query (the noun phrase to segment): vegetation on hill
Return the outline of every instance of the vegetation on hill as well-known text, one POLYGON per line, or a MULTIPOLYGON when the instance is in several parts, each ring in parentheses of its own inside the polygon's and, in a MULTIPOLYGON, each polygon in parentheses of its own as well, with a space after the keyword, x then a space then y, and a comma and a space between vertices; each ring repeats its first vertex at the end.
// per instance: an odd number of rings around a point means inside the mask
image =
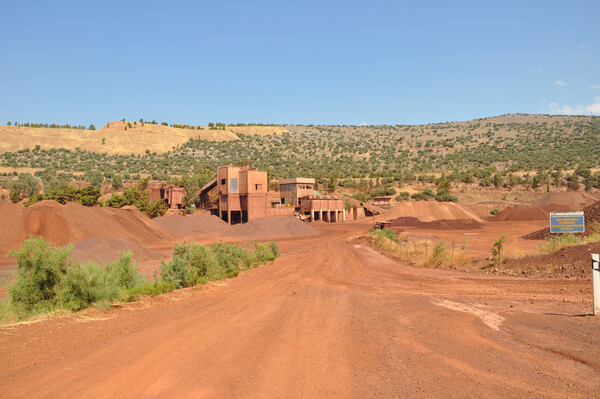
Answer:
MULTIPOLYGON (((348 188, 359 184, 361 178, 376 178, 398 187, 415 182, 430 183, 464 183, 496 188, 520 186, 534 188, 566 187, 571 190, 600 188, 600 174, 591 170, 600 166, 600 119, 596 117, 576 117, 529 115, 509 115, 501 117, 464 122, 411 126, 285 126, 289 133, 262 136, 238 134, 239 140, 219 142, 192 138, 172 151, 160 154, 149 151, 140 155, 112 155, 60 148, 44 150, 38 147, 0 154, 0 166, 12 168, 48 168, 70 172, 72 180, 80 178, 73 175, 81 172, 90 179, 111 181, 114 175, 121 173, 126 180, 146 175, 155 180, 169 181, 175 176, 182 176, 201 170, 214 171, 217 165, 247 163, 269 172, 271 178, 307 176, 317 178, 320 184, 331 189, 339 185, 348 188)), ((225 126, 217 123, 214 128, 225 126)))

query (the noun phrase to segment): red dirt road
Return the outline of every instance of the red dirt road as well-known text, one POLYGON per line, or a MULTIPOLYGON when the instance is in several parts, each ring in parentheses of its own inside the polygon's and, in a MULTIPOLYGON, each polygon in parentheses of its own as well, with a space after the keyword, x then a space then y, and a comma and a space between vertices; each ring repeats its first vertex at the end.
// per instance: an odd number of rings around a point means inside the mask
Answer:
POLYGON ((209 397, 214 398, 318 398, 369 397, 454 398, 507 397, 580 398, 600 397, 600 320, 588 315, 591 309, 590 281, 536 280, 480 275, 406 267, 368 248, 351 246, 344 239, 368 227, 354 222, 319 226, 320 235, 279 241, 283 255, 275 262, 223 282, 185 290, 108 310, 88 310, 67 318, 2 328, 0 334, 0 397, 97 398, 209 397))

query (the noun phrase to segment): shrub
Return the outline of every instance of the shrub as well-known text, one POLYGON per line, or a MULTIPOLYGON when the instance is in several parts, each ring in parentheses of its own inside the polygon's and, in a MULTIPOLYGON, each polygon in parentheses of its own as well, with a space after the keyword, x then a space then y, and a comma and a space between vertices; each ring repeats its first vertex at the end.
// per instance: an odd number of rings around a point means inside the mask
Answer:
POLYGON ((187 263, 185 259, 179 256, 174 255, 171 262, 167 263, 163 260, 161 260, 161 271, 160 276, 162 280, 169 283, 173 285, 176 289, 181 288, 188 286, 189 268, 187 263))
POLYGON ((138 271, 137 266, 132 260, 132 253, 121 253, 120 258, 107 264, 105 268, 111 282, 122 288, 128 289, 140 285, 144 283, 144 276, 138 271))
POLYGON ((504 248, 503 244, 507 241, 508 236, 506 234, 501 236, 499 240, 495 241, 492 248, 491 253, 490 262, 491 260, 492 265, 496 265, 501 262, 504 248))
POLYGON ((562 248, 568 246, 580 244, 580 239, 571 233, 567 234, 556 235, 552 237, 547 237, 543 243, 540 243, 540 252, 548 254, 553 253, 562 248))
POLYGON ((498 208, 493 208, 489 210, 489 212, 490 214, 495 216, 496 215, 500 213, 500 209, 498 208))
POLYGON ((439 202, 458 202, 458 198, 457 197, 450 194, 446 189, 441 188, 437 190, 437 194, 435 196, 435 200, 439 202))
POLYGON ((16 256, 17 270, 17 281, 10 287, 9 294, 12 301, 28 310, 41 306, 50 307, 55 303, 56 295, 56 288, 71 265, 69 258, 73 248, 52 248, 49 243, 40 238, 29 238, 19 250, 9 252, 9 256, 16 256))
POLYGON ((79 310, 90 306, 95 303, 109 303, 120 297, 122 288, 110 281, 106 272, 96 264, 92 263, 87 263, 82 265, 74 265, 68 268, 57 289, 57 305, 62 308, 72 310, 79 310))
POLYGON ((410 193, 406 191, 402 191, 395 197, 396 201, 408 201, 410 198, 410 193))
POLYGON ((392 230, 375 230, 371 232, 371 235, 374 239, 376 244, 380 246, 385 240, 389 240, 394 242, 398 242, 398 237, 396 233, 392 230))
POLYGON ((96 303, 109 303, 118 298, 126 288, 132 287, 143 281, 135 266, 131 261, 131 254, 122 254, 119 259, 111 263, 104 269, 93 263, 80 264, 70 258, 72 248, 54 248, 47 242, 40 238, 29 238, 19 250, 13 251, 8 255, 17 257, 17 281, 10 287, 9 291, 11 302, 29 312, 42 309, 49 310, 56 308, 75 310, 81 309, 96 303))
POLYGON ((161 294, 173 291, 176 287, 174 285, 166 281, 158 279, 155 279, 152 283, 148 283, 143 285, 137 286, 127 289, 123 297, 123 300, 129 302, 135 301, 141 297, 146 296, 154 297, 161 294))
POLYGON ((433 249, 431 260, 432 263, 439 266, 440 265, 445 262, 449 259, 449 255, 444 240, 439 240, 436 244, 433 249))

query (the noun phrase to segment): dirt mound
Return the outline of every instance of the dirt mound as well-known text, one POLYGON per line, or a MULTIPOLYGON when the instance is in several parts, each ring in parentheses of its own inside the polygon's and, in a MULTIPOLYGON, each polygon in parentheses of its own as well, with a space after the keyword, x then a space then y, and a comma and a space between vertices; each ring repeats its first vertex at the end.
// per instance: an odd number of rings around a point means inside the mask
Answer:
POLYGON ((404 202, 396 206, 384 214, 377 217, 377 220, 394 220, 400 218, 415 218, 422 222, 430 222, 438 220, 473 220, 478 222, 482 222, 490 215, 487 207, 478 205, 451 203, 446 203, 430 201, 411 201, 409 202, 404 202))
POLYGON ((150 250, 146 246, 126 240, 115 238, 92 238, 84 241, 75 243, 73 250, 72 257, 81 262, 86 262, 91 261, 102 265, 109 261, 119 258, 121 252, 131 252, 135 260, 140 261, 161 259, 161 255, 157 252, 150 250))
POLYGON ((506 208, 490 220, 498 222, 507 221, 538 221, 549 220, 550 212, 568 212, 576 210, 581 210, 581 208, 574 209, 574 207, 570 205, 563 205, 551 204, 551 205, 535 207, 512 207, 506 208))
POLYGON ((230 226, 215 215, 203 215, 195 214, 193 215, 173 215, 160 217, 153 219, 157 224, 163 228, 181 236, 192 236, 204 234, 220 234, 230 226))
POLYGON ((443 220, 437 220, 429 222, 423 222, 415 217, 402 217, 392 220, 392 227, 415 227, 434 230, 465 230, 478 229, 482 228, 482 223, 475 220, 469 219, 443 220))
POLYGON ((600 243, 592 243, 588 244, 564 247, 554 253, 546 255, 530 256, 519 259, 509 259, 503 263, 502 268, 511 270, 523 276, 565 278, 591 278, 591 253, 600 253, 600 243))
POLYGON ((241 238, 272 238, 290 236, 303 236, 315 234, 318 232, 306 223, 293 216, 284 218, 261 218, 242 224, 234 225, 223 232, 222 236, 241 238))
MULTIPOLYGON (((586 230, 583 235, 588 235, 592 233, 591 226, 600 222, 600 201, 588 206, 583 210, 584 214, 586 230)), ((550 233, 550 228, 546 226, 546 228, 535 231, 525 235, 521 237, 525 239, 541 240, 553 235, 555 234, 550 233)))
POLYGON ((538 201, 537 206, 545 206, 554 205, 571 206, 570 211, 577 211, 600 200, 600 195, 583 192, 555 192, 557 193, 552 193, 542 198, 538 201))
POLYGON ((90 207, 85 207, 76 203, 70 203, 62 205, 54 201, 46 200, 25 208, 5 202, 0 202, 0 218, 3 222, 0 245, 0 255, 4 255, 11 249, 19 247, 29 236, 40 236, 54 244, 61 246, 71 243, 97 237, 109 237, 122 239, 142 244, 151 244, 166 241, 173 241, 181 238, 175 234, 160 227, 137 209, 121 209, 90 207))

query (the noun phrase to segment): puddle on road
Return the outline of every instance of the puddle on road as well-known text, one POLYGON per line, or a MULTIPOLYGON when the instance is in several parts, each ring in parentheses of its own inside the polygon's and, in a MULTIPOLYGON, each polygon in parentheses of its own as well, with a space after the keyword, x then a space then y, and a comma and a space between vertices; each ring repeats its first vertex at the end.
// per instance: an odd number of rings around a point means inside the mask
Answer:
POLYGON ((478 317, 487 325, 494 330, 499 331, 500 326, 504 320, 504 318, 498 314, 483 309, 481 305, 467 305, 462 303, 445 300, 440 301, 436 301, 432 302, 433 304, 447 308, 456 311, 466 312, 471 313, 478 317))

